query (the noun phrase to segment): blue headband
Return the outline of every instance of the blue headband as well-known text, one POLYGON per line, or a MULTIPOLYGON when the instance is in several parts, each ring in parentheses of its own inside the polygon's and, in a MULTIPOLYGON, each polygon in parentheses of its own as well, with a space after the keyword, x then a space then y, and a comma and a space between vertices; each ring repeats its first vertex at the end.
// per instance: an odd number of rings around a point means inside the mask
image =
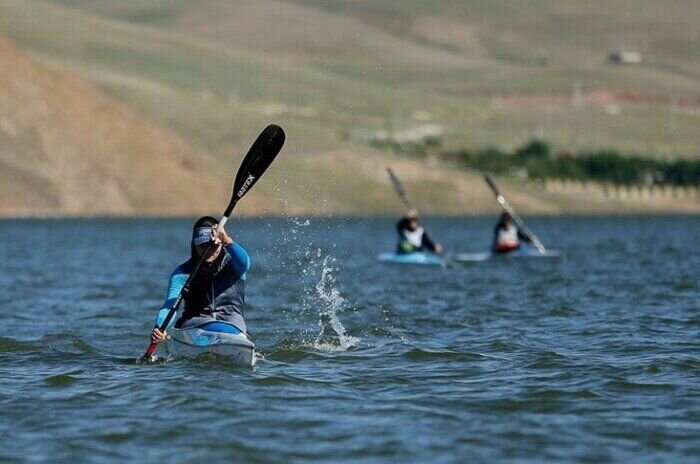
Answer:
POLYGON ((195 246, 203 244, 210 242, 213 238, 212 231, 212 227, 200 227, 195 229, 194 228, 192 242, 195 246))

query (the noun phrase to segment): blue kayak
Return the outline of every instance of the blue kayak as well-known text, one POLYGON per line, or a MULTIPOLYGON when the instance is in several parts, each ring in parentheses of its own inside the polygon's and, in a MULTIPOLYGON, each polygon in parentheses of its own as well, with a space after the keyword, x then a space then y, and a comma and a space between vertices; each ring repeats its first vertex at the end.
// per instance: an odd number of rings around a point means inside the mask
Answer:
POLYGON ((454 255, 451 259, 457 262, 482 262, 494 259, 562 259, 566 258, 566 254, 559 250, 547 250, 543 253, 531 246, 522 246, 519 248, 507 253, 495 254, 490 252, 470 253, 459 253, 454 255))
POLYGON ((378 256, 378 260, 385 263, 417 265, 440 266, 446 265, 446 260, 436 254, 424 252, 412 252, 410 253, 383 253, 378 256))

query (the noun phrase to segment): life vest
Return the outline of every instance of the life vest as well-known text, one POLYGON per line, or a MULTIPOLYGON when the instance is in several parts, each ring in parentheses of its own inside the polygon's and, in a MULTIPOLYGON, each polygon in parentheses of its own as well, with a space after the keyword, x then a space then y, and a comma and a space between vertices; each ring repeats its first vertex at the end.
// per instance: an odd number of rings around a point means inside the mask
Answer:
POLYGON ((499 229, 497 234, 496 241, 496 251, 506 251, 518 248, 520 245, 520 241, 518 235, 518 229, 514 224, 509 227, 504 227, 499 229))
POLYGON ((211 263, 202 265, 194 282, 189 291, 184 294, 185 309, 175 325, 176 329, 195 327, 211 322, 217 321, 228 322, 243 332, 247 331, 244 320, 245 282, 235 271, 229 262, 231 258, 226 250, 223 248, 218 258, 211 263))
POLYGON ((422 248, 424 230, 422 226, 419 226, 415 231, 411 231, 405 228, 402 232, 404 238, 413 248, 418 249, 422 248))

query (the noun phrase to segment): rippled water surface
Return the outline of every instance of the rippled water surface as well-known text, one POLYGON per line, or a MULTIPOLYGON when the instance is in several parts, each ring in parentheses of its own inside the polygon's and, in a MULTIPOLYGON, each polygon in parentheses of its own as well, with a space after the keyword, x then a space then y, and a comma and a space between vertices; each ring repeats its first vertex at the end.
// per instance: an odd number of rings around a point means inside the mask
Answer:
MULTIPOLYGON (((0 461, 114 461, 137 460, 172 462, 611 462, 699 462, 700 456, 700 217, 534 218, 530 223, 546 244, 569 252, 566 262, 504 261, 438 268, 404 267, 378 264, 375 255, 394 248, 393 222, 388 219, 246 219, 230 222, 230 233, 249 250, 253 263, 248 282, 247 323, 262 357, 255 368, 239 368, 221 358, 167 359, 148 365, 137 365, 172 269, 187 256, 191 220, 100 220, 0 221, 0 461)), ((488 246, 493 218, 430 219, 429 226, 450 251, 480 251, 488 246)))

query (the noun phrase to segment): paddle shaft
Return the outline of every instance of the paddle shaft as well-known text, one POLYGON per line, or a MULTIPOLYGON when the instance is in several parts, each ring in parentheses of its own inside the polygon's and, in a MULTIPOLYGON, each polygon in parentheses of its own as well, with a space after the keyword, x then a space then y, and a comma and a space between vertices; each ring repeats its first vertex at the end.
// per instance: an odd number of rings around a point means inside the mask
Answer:
POLYGON ((408 198, 402 184, 393 172, 391 168, 387 167, 387 172, 389 176, 393 186, 396 192, 400 199, 409 210, 413 209, 415 210, 408 198))
POLYGON ((540 253, 545 253, 546 249, 544 246, 515 211, 500 192, 492 177, 487 174, 484 177, 496 197, 497 201, 501 206, 513 219, 516 224, 521 230, 530 240, 540 253))

